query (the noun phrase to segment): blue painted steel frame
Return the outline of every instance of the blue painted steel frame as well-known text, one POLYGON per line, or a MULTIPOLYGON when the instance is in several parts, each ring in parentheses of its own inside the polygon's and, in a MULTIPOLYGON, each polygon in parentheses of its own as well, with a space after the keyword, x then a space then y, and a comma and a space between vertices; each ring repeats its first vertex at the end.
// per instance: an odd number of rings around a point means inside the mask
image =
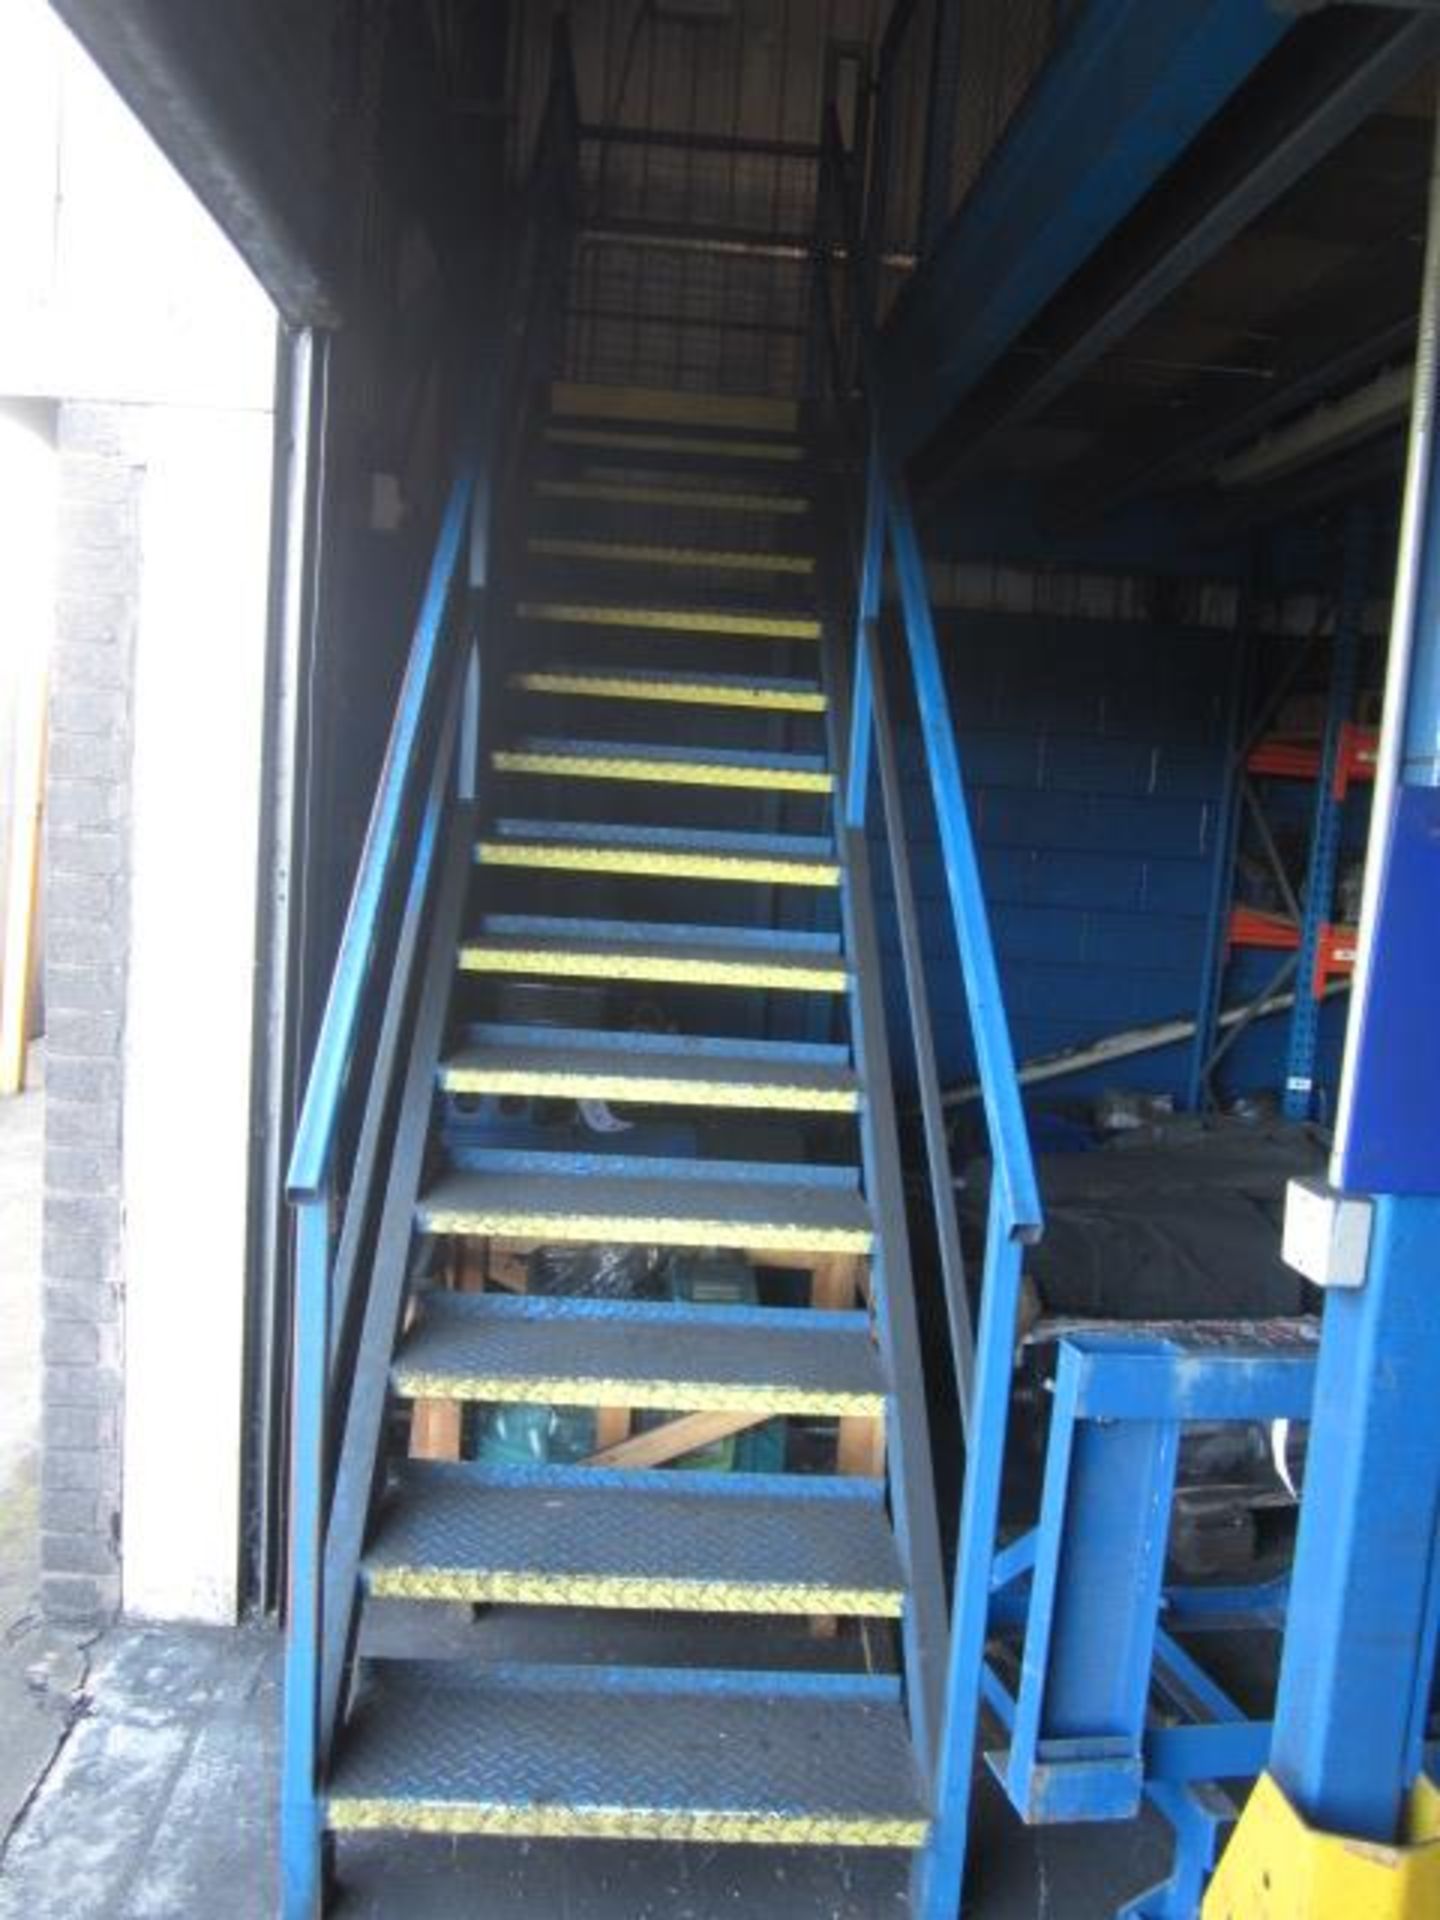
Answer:
POLYGON ((883 369, 891 394, 894 448, 905 456, 917 448, 1174 161, 1292 27, 1294 19, 1262 0, 1094 0, 1073 12, 1071 23, 978 183, 912 280, 887 331, 883 369))
POLYGON ((1440 378, 1440 139, 1437 135, 1401 541, 1356 979, 1331 1181, 1375 1196, 1369 1261, 1363 1285, 1328 1293, 1294 1573, 1294 1590, 1277 1695, 1271 1771, 1303 1817, 1322 1830, 1390 1844, 1400 1836, 1405 1796, 1422 1763, 1440 1627, 1440 1284, 1440 1131, 1436 1125, 1436 1071, 1440 1066, 1440 1011, 1434 957, 1440 942, 1440 499, 1436 433, 1440 378))
POLYGON ((1133 1816, 1143 1794, 1168 1818, 1176 1836, 1170 1877, 1121 1909, 1132 1920, 1192 1920, 1223 1829, 1235 1812, 1212 1783, 1256 1776, 1266 1764, 1272 1728, 1250 1720, 1159 1620, 1193 1631, 1211 1616, 1218 1625, 1274 1627, 1277 1607, 1273 1582, 1242 1589, 1161 1589, 1180 1427, 1184 1420, 1307 1418, 1314 1384, 1315 1350, 1301 1343, 1236 1350, 1117 1333, 1073 1336, 1061 1343, 1041 1509, 1037 1527, 994 1558, 989 1631, 1024 1631, 1017 1695, 987 1662, 983 1677, 984 1700, 1011 1737, 1008 1751, 987 1758, 1027 1821, 1117 1819, 1133 1816), (1155 1727, 1147 1713, 1153 1686, 1193 1724, 1155 1727))
POLYGON ((1012 1802, 1028 1822, 1128 1818, 1139 1810, 1144 1777, 1142 1739, 1179 1442, 1178 1423, 1151 1419, 1084 1420, 1079 1411, 1085 1364, 1074 1343, 1064 1342, 1060 1351, 1015 1720, 1003 1780, 1012 1802))
POLYGON ((1332 1291, 1327 1300, 1288 1628, 1283 1649, 1271 1770, 1293 1803, 1314 1823, 1328 1830, 1388 1843, 1398 1839, 1403 1799, 1418 1770, 1434 1669, 1440 1538, 1440 1394, 1436 1390, 1436 1360, 1440 1345, 1440 1288, 1437 1284, 1440 1200, 1385 1195, 1376 1200, 1369 1274, 1362 1289, 1332 1291))

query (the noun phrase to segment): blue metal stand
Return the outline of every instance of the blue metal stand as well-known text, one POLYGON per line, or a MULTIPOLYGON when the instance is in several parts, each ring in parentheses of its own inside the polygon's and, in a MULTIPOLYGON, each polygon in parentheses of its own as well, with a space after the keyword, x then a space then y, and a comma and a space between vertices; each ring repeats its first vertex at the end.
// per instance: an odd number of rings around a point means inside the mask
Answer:
POLYGON ((1133 1920, 1192 1920, 1221 1840, 1238 1811, 1216 1782, 1256 1777, 1265 1765, 1271 1727, 1249 1719, 1176 1636, 1216 1627, 1273 1627, 1285 1606, 1285 1591, 1271 1582, 1236 1588, 1166 1588, 1163 1577, 1181 1428, 1185 1421, 1307 1419, 1314 1385, 1316 1343, 1303 1322, 1239 1329, 1226 1337, 1186 1331, 1161 1338, 1143 1332, 1071 1335, 1060 1344, 1042 1502, 1037 1527, 995 1557, 987 1632, 993 1641, 1021 1634, 1018 1681, 1012 1691, 991 1655, 983 1674, 985 1703, 1009 1733, 1009 1747, 986 1758, 1026 1822, 1130 1820, 1148 1799, 1175 1830, 1172 1876, 1122 1909, 1133 1920), (1151 1709, 1157 1695, 1168 1711, 1160 1724, 1151 1709))

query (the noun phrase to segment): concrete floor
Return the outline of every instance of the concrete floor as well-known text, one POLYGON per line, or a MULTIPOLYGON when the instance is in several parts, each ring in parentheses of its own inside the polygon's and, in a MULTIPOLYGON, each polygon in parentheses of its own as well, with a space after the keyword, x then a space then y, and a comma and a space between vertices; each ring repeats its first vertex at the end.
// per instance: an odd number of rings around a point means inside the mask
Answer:
MULTIPOLYGON (((274 1910, 280 1649, 270 1631, 115 1630, 95 1651, 83 1688, 83 1705, 9 1842, 0 1869, 0 1920, 229 1920, 267 1920, 274 1910)), ((336 1920, 451 1920, 483 1912, 487 1920, 877 1920, 905 1914, 905 1862, 898 1856, 857 1851, 819 1854, 760 1848, 677 1849, 595 1843, 565 1845, 365 1837, 342 1846, 336 1920)), ((1168 1849, 1164 1831, 1148 1820, 1132 1828, 1025 1830, 987 1782, 978 1803, 968 1914, 976 1920, 1101 1920, 1133 1893, 1163 1876, 1168 1849)))

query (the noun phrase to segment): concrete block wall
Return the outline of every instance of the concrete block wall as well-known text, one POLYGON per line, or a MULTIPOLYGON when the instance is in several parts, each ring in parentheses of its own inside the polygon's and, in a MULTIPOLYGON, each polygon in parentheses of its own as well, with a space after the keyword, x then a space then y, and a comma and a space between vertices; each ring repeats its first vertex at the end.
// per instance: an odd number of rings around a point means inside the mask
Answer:
POLYGON ((114 1611, 120 1598, 121 1390, 123 1283, 122 1120, 123 1047, 130 929, 130 773, 133 675, 140 574, 141 408, 71 404, 60 408, 58 439, 58 591, 49 701, 50 735, 44 877, 47 923, 44 986, 47 1015, 47 1082, 43 1265, 43 1454, 40 1522, 43 1605, 57 1619, 94 1619, 114 1611))
MULTIPOLYGON (((939 620, 946 669, 1012 1029, 1022 1059, 1194 1011, 1224 769, 1225 707, 1236 638, 1228 629, 1169 627, 1133 619, 945 611, 939 620)), ((898 706, 914 884, 924 924, 930 992, 944 1081, 969 1079, 973 1061, 935 824, 913 713, 898 706)), ((1183 1065, 1179 1048, 1126 1061, 1118 1075, 1125 1085, 1179 1090, 1183 1065)), ((886 862, 877 855, 881 928, 892 1011, 899 1022, 899 966, 884 879, 886 862)), ((897 1045, 897 1073, 910 1074, 907 1044, 897 1045)), ((1076 1078, 1056 1087, 1067 1095, 1088 1084, 1076 1078)))

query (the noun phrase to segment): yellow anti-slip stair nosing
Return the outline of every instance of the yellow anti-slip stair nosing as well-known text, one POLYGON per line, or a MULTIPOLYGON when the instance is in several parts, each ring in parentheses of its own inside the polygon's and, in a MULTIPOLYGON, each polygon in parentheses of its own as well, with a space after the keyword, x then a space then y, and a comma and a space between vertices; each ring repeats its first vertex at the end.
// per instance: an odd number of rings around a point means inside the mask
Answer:
POLYGON ((851 1113, 858 1109, 858 1096, 853 1088, 825 1088, 766 1081, 741 1082, 722 1079, 680 1078, 620 1068, 607 1072, 576 1071, 560 1066, 549 1069, 493 1069, 478 1065, 444 1068, 440 1079, 445 1091, 573 1100, 618 1100, 651 1104, 705 1106, 714 1108, 851 1113))
POLYGON ((508 974, 539 974, 581 978, 622 979, 660 983, 844 992, 849 982, 843 963, 806 962, 781 965, 755 960, 670 955, 661 950, 637 953, 575 951, 542 947, 490 948, 478 943, 461 947, 459 965, 463 971, 508 974))
POLYGON ((790 884, 829 888, 839 884, 839 867, 834 861, 805 861, 755 856, 663 851, 623 846, 612 847, 483 840, 479 845, 479 856, 487 865, 611 874, 644 878, 683 878, 745 883, 790 884))
POLYGON ((733 1614, 794 1615, 835 1614, 849 1617, 896 1618, 903 1613, 903 1595, 897 1591, 813 1583, 784 1583, 661 1576, 546 1573, 538 1570, 478 1570, 416 1566, 387 1566, 369 1571, 366 1584, 373 1597, 497 1604, 577 1606, 622 1610, 697 1611, 733 1614))
POLYGON ((753 571, 793 575, 812 575, 816 564, 810 555, 752 550, 701 548, 534 535, 528 542, 528 550, 536 557, 585 560, 718 571, 753 571))
POLYGON ((549 1210, 536 1212, 503 1207, 469 1209, 421 1205, 422 1227, 427 1233, 487 1237, 500 1237, 572 1243, 600 1241, 628 1245, 715 1246, 820 1253, 869 1253, 873 1240, 869 1228, 804 1226, 782 1222, 665 1215, 643 1217, 632 1214, 609 1215, 602 1211, 561 1214, 549 1210))
POLYGON ((705 680, 661 679, 639 675, 547 671, 542 670, 513 674, 509 684, 525 692, 681 704, 823 714, 827 705, 824 691, 717 683, 705 680))
POLYGON ((553 444, 603 449, 609 451, 651 452, 719 456, 728 458, 798 464, 804 456, 804 449, 796 443, 702 438, 666 433, 630 433, 594 428, 573 428, 549 426, 545 430, 545 438, 553 444))
POLYGON ((822 629, 816 618, 744 613, 705 608, 626 607, 606 604, 522 601, 517 608, 518 617, 541 622, 635 628, 648 630, 726 634, 772 639, 819 640, 822 629))
POLYGON ((667 507, 681 510, 730 511, 764 515, 801 516, 810 510, 810 502, 804 495, 670 486, 598 478, 572 481, 541 479, 536 482, 536 494, 543 498, 588 500, 667 507))
POLYGON ((524 749, 495 749, 491 759, 496 771, 520 774, 632 781, 714 788, 738 788, 828 795, 834 788, 833 775, 824 770, 798 769, 720 761, 688 761, 648 758, 642 754, 598 756, 579 751, 536 751, 524 749))
POLYGON ((402 1358, 394 1370, 394 1390, 403 1398, 588 1407, 621 1407, 678 1412, 755 1412, 773 1416, 881 1417, 885 1412, 884 1396, 878 1393, 770 1384, 761 1385, 669 1377, 656 1379, 578 1374, 513 1375, 451 1374, 408 1366, 402 1358))
POLYGON ((552 412, 569 418, 627 420, 656 424, 727 427, 792 434, 798 427, 799 409, 794 400, 760 395, 731 395, 625 385, 556 381, 551 388, 552 412))
POLYGON ((534 1802, 519 1805, 441 1800, 354 1797, 341 1794, 328 1797, 327 1824, 335 1831, 398 1830, 445 1835, 491 1835, 539 1839, 600 1838, 726 1844, 770 1844, 790 1846, 857 1846, 913 1849, 925 1844, 929 1823, 923 1819, 839 1814, 821 1815, 664 1808, 610 1808, 592 1805, 571 1807, 534 1802))

